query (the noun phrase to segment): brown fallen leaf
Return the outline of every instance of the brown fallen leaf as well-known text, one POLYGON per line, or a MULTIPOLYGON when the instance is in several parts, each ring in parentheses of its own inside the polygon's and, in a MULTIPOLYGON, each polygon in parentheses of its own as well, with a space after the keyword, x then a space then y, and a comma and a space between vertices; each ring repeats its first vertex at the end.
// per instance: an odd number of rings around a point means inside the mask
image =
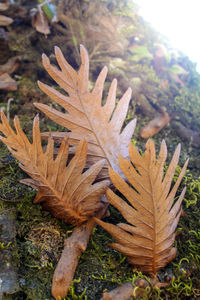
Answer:
POLYGON ((17 82, 13 79, 6 73, 2 73, 4 74, 0 75, 0 90, 13 91, 17 90, 17 82))
POLYGON ((9 2, 4 2, 6 3, 0 3, 0 11, 4 11, 8 9, 10 5, 9 2))
POLYGON ((132 298, 133 294, 134 288, 131 282, 128 282, 118 287, 112 291, 111 292, 107 292, 107 291, 103 293, 103 297, 99 300, 130 300, 132 298))
MULTIPOLYGON (((115 109, 117 80, 115 78, 110 87, 106 103, 102 106, 102 98, 104 83, 107 73, 107 67, 104 67, 99 75, 92 91, 90 92, 88 87, 89 65, 89 61, 88 54, 85 48, 81 44, 80 51, 82 63, 79 71, 76 71, 68 64, 59 48, 55 46, 55 54, 61 70, 59 70, 51 64, 47 56, 44 53, 42 57, 44 67, 51 77, 64 89, 68 96, 64 95, 53 88, 43 83, 39 82, 39 87, 56 102, 66 110, 66 113, 61 112, 47 105, 35 102, 35 106, 57 123, 69 129, 72 132, 58 133, 51 133, 52 137, 58 139, 62 140, 64 136, 68 136, 69 143, 76 146, 79 141, 84 137, 88 142, 88 159, 91 164, 103 158, 106 159, 107 165, 112 167, 116 171, 122 174, 118 164, 118 158, 119 154, 128 157, 128 144, 133 134, 136 122, 136 120, 132 120, 122 131, 122 126, 127 113, 131 95, 130 87, 120 100, 115 109)), ((109 177, 106 168, 104 174, 101 173, 101 178, 109 177)))
POLYGON ((47 17, 45 15, 42 10, 40 10, 36 12, 32 17, 32 25, 37 31, 46 35, 50 34, 50 30, 47 17))
POLYGON ((162 113, 158 116, 156 117, 152 120, 143 128, 141 130, 140 134, 142 138, 146 138, 146 139, 151 137, 158 133, 160 130, 170 122, 171 118, 167 112, 163 109, 162 113))
POLYGON ((75 155, 66 167, 68 156, 68 143, 63 139, 56 158, 53 158, 54 146, 53 140, 50 137, 48 143, 45 153, 42 148, 39 126, 39 116, 35 117, 33 125, 33 144, 30 143, 21 128, 17 116, 14 120, 17 135, 11 128, 3 112, 1 112, 2 123, 0 125, 0 130, 6 137, 0 136, 0 140, 7 145, 9 150, 20 162, 20 166, 31 178, 22 180, 21 182, 31 186, 38 191, 34 203, 41 203, 44 208, 48 210, 56 217, 62 219, 67 223, 80 224, 86 221, 90 218, 95 215, 98 210, 103 208, 100 199, 107 187, 109 181, 103 181, 98 183, 92 184, 103 166, 105 160, 101 160, 86 171, 82 173, 85 165, 87 152, 87 142, 83 139, 79 144, 75 155))
POLYGON ((113 290, 109 292, 107 292, 107 291, 103 293, 103 297, 99 300, 132 300, 134 296, 134 299, 148 299, 145 297, 150 297, 152 292, 152 288, 154 287, 161 288, 169 286, 171 283, 172 279, 168 282, 160 282, 159 283, 157 279, 148 278, 148 280, 145 280, 147 279, 140 277, 142 278, 137 278, 131 282, 127 282, 121 285, 113 290))
POLYGON ((15 57, 13 57, 8 60, 4 65, 0 65, 0 75, 2 75, 4 73, 11 74, 16 71, 16 70, 19 66, 20 62, 19 64, 19 57, 17 56, 15 57))
POLYGON ((13 19, 9 17, 2 15, 0 15, 0 26, 6 26, 10 25, 13 21, 13 19))
POLYGON ((152 140, 149 140, 146 145, 146 149, 144 156, 140 155, 135 146, 130 143, 129 150, 131 162, 120 156, 119 161, 120 166, 130 185, 125 182, 116 172, 111 169, 109 171, 110 177, 113 183, 120 193, 126 197, 127 202, 123 200, 110 189, 106 192, 107 197, 110 203, 118 209, 129 224, 121 223, 116 226, 102 221, 95 218, 96 222, 109 232, 115 238, 116 242, 109 245, 114 249, 117 250, 127 256, 130 263, 137 267, 141 270, 155 277, 158 270, 163 267, 175 257, 177 250, 174 246, 175 232, 181 213, 181 205, 186 189, 185 187, 178 199, 174 204, 174 198, 187 167, 188 159, 184 165, 175 184, 171 187, 172 180, 177 166, 180 152, 180 144, 178 145, 164 177, 163 172, 164 165, 167 155, 167 150, 165 141, 162 142, 159 156, 156 160, 155 150, 155 146, 152 140))

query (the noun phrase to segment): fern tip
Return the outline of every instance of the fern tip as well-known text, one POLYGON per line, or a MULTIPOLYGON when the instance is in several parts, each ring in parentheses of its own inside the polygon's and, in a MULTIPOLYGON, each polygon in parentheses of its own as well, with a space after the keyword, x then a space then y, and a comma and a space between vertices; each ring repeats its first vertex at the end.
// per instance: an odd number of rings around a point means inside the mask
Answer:
POLYGON ((39 87, 42 85, 42 82, 38 80, 37 79, 37 83, 39 87))
POLYGON ((61 50, 58 46, 54 46, 54 51, 57 52, 61 52, 61 50))
POLYGON ((49 59, 45 53, 43 53, 42 56, 42 61, 43 65, 49 65, 50 63, 49 59))
POLYGON ((19 122, 19 119, 17 115, 15 115, 14 119, 14 123, 17 122, 19 122))

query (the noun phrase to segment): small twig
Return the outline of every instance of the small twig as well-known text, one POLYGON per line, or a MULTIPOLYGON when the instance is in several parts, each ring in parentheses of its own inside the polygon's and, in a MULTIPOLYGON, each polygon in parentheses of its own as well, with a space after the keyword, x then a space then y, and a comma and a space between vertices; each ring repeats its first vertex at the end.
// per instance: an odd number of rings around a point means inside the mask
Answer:
MULTIPOLYGON (((56 300, 64 298, 67 294, 70 286, 73 279, 76 268, 80 257, 83 251, 85 251, 91 235, 96 224, 92 217, 90 220, 83 224, 75 228, 71 236, 65 240, 65 245, 60 259, 54 273, 52 287, 52 294, 56 300)), ((106 204, 104 207, 97 215, 98 218, 102 218, 105 214, 107 208, 106 204)), ((104 199, 106 199, 105 197, 104 195, 104 199)))
POLYGON ((37 5, 40 10, 45 4, 49 4, 52 0, 46 0, 41 3, 37 5))
POLYGON ((100 299, 103 300, 130 300, 133 295, 134 287, 131 282, 128 282, 118 287, 110 292, 107 293, 107 292, 104 293, 102 298, 100 299))
POLYGON ((9 98, 7 104, 7 119, 9 123, 10 119, 10 103, 15 100, 13 98, 9 98))
POLYGON ((102 43, 97 43, 94 47, 92 51, 89 55, 89 59, 91 60, 93 56, 94 56, 99 48, 100 48, 101 44, 102 43))

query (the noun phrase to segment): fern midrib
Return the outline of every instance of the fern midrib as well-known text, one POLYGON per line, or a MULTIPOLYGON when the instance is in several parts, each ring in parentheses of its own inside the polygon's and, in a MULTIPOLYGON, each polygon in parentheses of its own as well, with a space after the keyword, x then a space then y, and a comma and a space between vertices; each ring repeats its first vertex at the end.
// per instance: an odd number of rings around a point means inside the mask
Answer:
MULTIPOLYGON (((63 198, 64 193, 68 180, 66 180, 64 186, 63 186, 61 195, 63 198)), ((70 174, 68 175, 68 179, 69 179, 71 175, 76 167, 76 166, 75 164, 71 170, 70 174)), ((70 197, 70 199, 73 197, 76 191, 76 189, 81 185, 79 184, 78 186, 73 192, 70 197)))
MULTIPOLYGON (((104 148, 98 136, 95 131, 91 120, 86 112, 82 99, 81 94, 79 91, 79 88, 77 86, 77 82, 75 82, 73 77, 69 71, 68 72, 68 73, 71 79, 72 83, 72 87, 77 94, 79 100, 82 108, 83 112, 85 115, 87 119, 91 129, 88 130, 92 131, 97 141, 98 145, 101 149, 104 155, 104 157, 107 161, 110 167, 112 166, 108 156, 104 150, 104 148)), ((78 77, 79 75, 77 71, 78 77)))
POLYGON ((153 259, 152 268, 153 274, 156 274, 156 242, 157 244, 156 237, 157 237, 156 230, 157 219, 156 218, 156 206, 154 194, 154 190, 153 183, 151 177, 150 170, 150 166, 149 164, 148 173, 150 183, 151 191, 151 195, 153 207, 153 212, 154 210, 153 217, 153 248, 153 259))
MULTIPOLYGON (((150 225, 150 224, 146 222, 142 219, 136 216, 135 215, 135 219, 141 222, 151 229, 155 228, 150 225)), ((124 211, 132 217, 131 211, 125 209, 123 205, 119 203, 118 204, 118 205, 120 208, 123 214, 123 210, 124 211)))
MULTIPOLYGON (((49 182, 44 175, 40 172, 40 168, 37 166, 37 162, 36 161, 33 165, 31 157, 29 156, 29 152, 26 151, 27 155, 27 156, 29 159, 29 164, 32 165, 35 170, 33 170, 37 172, 35 173, 40 175, 39 176, 42 180, 47 187, 48 185, 48 187, 59 201, 63 203, 65 202, 63 201, 61 196, 60 196, 56 190, 57 189, 52 188, 52 187, 49 182)), ((69 210, 73 217, 74 216, 77 220, 80 219, 80 217, 74 210, 69 207, 69 210)), ((48 165, 48 160, 46 158, 45 153, 44 155, 47 163, 47 167, 48 165)), ((34 147, 34 144, 30 144, 30 146, 34 147)))
MULTIPOLYGON (((45 180, 47 179, 39 172, 39 174, 44 182, 49 188, 51 190, 58 200, 64 204, 65 203, 62 199, 62 195, 59 195, 56 189, 52 188, 48 181, 49 180, 45 180)), ((75 217, 76 220, 80 219, 80 217, 74 210, 69 207, 68 210, 69 208, 70 214, 74 217, 75 217)), ((37 165, 36 166, 37 168, 37 165)))
POLYGON ((77 87, 77 83, 75 82, 74 81, 73 75, 72 77, 69 71, 68 73, 71 78, 73 84, 72 88, 73 87, 76 92, 82 108, 83 112, 85 115, 91 128, 91 130, 95 136, 96 139, 101 149, 104 154, 104 156, 106 159, 110 167, 111 165, 111 164, 107 156, 105 151, 104 150, 103 146, 100 141, 100 140, 97 135, 95 131, 93 125, 92 127, 92 123, 89 117, 86 112, 82 99, 81 95, 79 91, 79 88, 77 87))
POLYGON ((95 136, 96 139, 98 144, 100 147, 104 155, 104 156, 108 163, 111 168, 111 164, 109 159, 105 151, 104 152, 104 148, 97 134, 96 133, 92 124, 92 122, 86 112, 84 107, 84 103, 83 105, 81 94, 77 91, 77 94, 81 104, 83 110, 86 116, 88 121, 91 128, 91 130, 95 136))

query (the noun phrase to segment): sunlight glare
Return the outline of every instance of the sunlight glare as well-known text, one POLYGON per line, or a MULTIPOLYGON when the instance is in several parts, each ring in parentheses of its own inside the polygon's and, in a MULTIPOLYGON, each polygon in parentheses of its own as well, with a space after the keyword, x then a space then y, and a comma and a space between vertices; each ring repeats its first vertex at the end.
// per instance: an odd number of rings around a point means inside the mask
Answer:
POLYGON ((179 50, 184 54, 188 56, 192 61, 197 63, 197 68, 200 72, 200 19, 200 0, 166 0, 168 1, 160 0, 134 0, 139 5, 140 9, 140 15, 155 28, 159 32, 167 37, 169 41, 172 48, 179 50))

